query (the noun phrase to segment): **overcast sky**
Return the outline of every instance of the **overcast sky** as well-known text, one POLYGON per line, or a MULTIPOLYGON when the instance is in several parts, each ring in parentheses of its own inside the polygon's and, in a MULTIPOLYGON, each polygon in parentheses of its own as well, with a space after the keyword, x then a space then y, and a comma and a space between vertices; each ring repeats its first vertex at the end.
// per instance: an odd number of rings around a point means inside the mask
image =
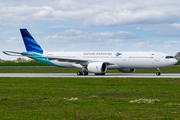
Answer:
POLYGON ((24 45, 19 29, 22 28, 27 28, 28 30, 44 50, 49 51, 154 51, 167 53, 173 55, 180 51, 180 0, 148 0, 150 1, 142 0, 92 0, 88 1, 82 0, 0 0, 0 58, 6 60, 15 59, 17 58, 4 55, 1 51, 6 50, 18 51, 22 52, 26 51, 24 45))

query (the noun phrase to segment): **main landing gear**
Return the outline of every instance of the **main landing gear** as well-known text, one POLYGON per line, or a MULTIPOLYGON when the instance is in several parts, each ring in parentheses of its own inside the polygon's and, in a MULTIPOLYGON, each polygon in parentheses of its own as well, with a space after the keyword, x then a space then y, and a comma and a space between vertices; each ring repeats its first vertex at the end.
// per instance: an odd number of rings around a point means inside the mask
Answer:
MULTIPOLYGON (((88 75, 88 72, 86 70, 87 68, 83 66, 82 69, 82 71, 78 71, 77 74, 78 76, 83 75, 88 75)), ((96 75, 105 75, 105 71, 104 73, 93 73, 96 75)))
POLYGON ((160 68, 157 68, 157 72, 156 75, 159 76, 161 75, 160 70, 160 68))
POLYGON ((80 75, 88 75, 88 72, 86 71, 81 71, 83 72, 78 71, 77 73, 78 77, 80 75))
POLYGON ((88 72, 86 71, 86 67, 83 66, 82 69, 82 71, 78 71, 77 74, 78 76, 83 75, 88 75, 88 72))
MULTIPOLYGON (((78 76, 83 75, 88 75, 88 72, 86 71, 81 71, 83 72, 78 71, 77 74, 78 76)), ((96 75, 105 75, 105 73, 93 73, 96 75)))

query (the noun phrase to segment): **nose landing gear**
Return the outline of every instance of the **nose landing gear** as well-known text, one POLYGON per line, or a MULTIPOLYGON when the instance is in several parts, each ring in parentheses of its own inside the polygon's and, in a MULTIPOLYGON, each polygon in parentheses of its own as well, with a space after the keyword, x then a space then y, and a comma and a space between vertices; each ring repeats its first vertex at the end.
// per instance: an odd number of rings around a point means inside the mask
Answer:
POLYGON ((157 72, 156 75, 159 76, 161 75, 160 70, 160 68, 157 68, 157 72))

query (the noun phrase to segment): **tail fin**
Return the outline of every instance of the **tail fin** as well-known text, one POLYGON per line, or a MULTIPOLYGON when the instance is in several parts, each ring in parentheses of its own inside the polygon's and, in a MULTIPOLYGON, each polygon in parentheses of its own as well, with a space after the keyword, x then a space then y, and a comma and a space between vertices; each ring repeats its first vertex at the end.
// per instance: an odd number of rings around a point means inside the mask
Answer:
POLYGON ((25 45, 27 51, 40 53, 43 54, 43 50, 42 49, 37 43, 35 40, 28 31, 27 29, 20 29, 21 34, 25 45))

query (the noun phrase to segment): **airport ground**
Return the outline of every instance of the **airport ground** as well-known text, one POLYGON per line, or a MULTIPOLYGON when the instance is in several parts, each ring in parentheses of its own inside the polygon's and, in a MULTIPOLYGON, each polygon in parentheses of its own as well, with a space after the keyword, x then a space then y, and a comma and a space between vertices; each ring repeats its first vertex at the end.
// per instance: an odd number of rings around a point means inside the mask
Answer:
MULTIPOLYGON (((26 78, 20 78, 16 77, 12 78, 4 77, 0 79, 0 118, 3 119, 50 119, 60 119, 67 120, 72 119, 77 120, 88 119, 86 120, 105 119, 122 119, 126 120, 139 119, 150 120, 154 119, 167 120, 180 119, 180 79, 178 78, 106 78, 26 78)), ((10 67, 0 67, 0 72, 3 73, 64 73, 68 72, 71 73, 75 73, 80 69, 72 69, 52 67, 10 67)), ((162 69, 161 72, 164 73, 180 73, 179 66, 174 66, 162 69)), ((139 69, 134 73, 155 73, 157 70, 143 70, 139 69)), ((116 70, 109 70, 108 73, 120 73, 116 70)))
POLYGON ((83 119, 91 120, 100 119, 104 120, 107 119, 127 119, 142 119, 146 120, 159 119, 163 120, 180 119, 180 79, 176 78, 167 79, 167 78, 160 79, 137 78, 0 78, 0 118, 3 119, 44 119, 82 120, 83 119))

